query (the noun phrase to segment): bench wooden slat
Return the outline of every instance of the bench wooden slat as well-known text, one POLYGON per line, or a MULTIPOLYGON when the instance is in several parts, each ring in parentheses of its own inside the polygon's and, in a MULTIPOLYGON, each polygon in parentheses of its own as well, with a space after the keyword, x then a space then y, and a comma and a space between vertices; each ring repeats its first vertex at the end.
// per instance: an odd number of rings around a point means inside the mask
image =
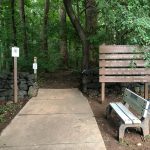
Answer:
POLYGON ((126 88, 124 94, 124 98, 131 98, 132 100, 130 101, 135 101, 136 99, 136 102, 140 103, 140 106, 141 104, 144 108, 145 109, 149 109, 149 101, 146 100, 142 97, 138 95, 130 90, 126 88))
POLYGON ((124 60, 122 59, 129 59, 127 60, 132 59, 138 60, 139 59, 143 59, 143 55, 139 54, 100 54, 99 58, 101 59, 99 60, 104 60, 102 59, 107 60, 112 59, 110 60, 114 59, 117 60, 115 59, 119 60, 118 59, 124 60))
POLYGON ((140 96, 136 94, 128 89, 125 89, 125 91, 124 95, 123 100, 129 104, 130 106, 131 107, 138 113, 143 117, 146 118, 147 116, 149 105, 149 101, 146 100, 140 96))
POLYGON ((127 46, 121 45, 117 46, 119 45, 115 46, 114 44, 114 46, 110 45, 102 45, 98 48, 100 49, 100 53, 141 53, 140 49, 138 47, 134 46, 127 46))
POLYGON ((127 109, 129 108, 127 108, 120 102, 116 103, 118 106, 128 117, 129 118, 132 120, 133 124, 140 124, 141 122, 141 120, 140 120, 132 113, 127 109))
POLYGON ((110 103, 110 105, 119 116, 125 124, 132 124, 132 122, 121 110, 115 103, 110 103))
POLYGON ((150 77, 146 76, 100 76, 99 81, 99 82, 106 83, 113 82, 111 83, 116 82, 125 82, 123 83, 128 82, 141 82, 145 83, 150 82, 150 77))
POLYGON ((142 68, 103 68, 99 70, 99 74, 102 75, 150 75, 150 69, 142 68))
MULTIPOLYGON (((129 60, 119 61, 121 60, 116 61, 118 60, 108 60, 104 61, 99 61, 99 66, 102 67, 130 67, 131 65, 131 61, 129 60)), ((144 67, 145 62, 143 61, 145 60, 136 60, 133 62, 135 62, 137 67, 144 67)))

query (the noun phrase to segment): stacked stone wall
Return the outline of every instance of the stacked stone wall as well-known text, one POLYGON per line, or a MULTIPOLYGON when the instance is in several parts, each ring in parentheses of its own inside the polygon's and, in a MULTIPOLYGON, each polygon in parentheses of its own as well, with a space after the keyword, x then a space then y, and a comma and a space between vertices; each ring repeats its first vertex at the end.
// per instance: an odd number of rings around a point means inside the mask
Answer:
MULTIPOLYGON (((29 92, 30 94, 29 89, 35 85, 35 79, 34 74, 24 73, 18 73, 18 98, 19 100, 23 100, 28 98, 30 97, 29 92)), ((9 101, 9 100, 13 100, 14 91, 13 93, 14 84, 13 73, 1 73, 0 76, 0 100, 9 101)))

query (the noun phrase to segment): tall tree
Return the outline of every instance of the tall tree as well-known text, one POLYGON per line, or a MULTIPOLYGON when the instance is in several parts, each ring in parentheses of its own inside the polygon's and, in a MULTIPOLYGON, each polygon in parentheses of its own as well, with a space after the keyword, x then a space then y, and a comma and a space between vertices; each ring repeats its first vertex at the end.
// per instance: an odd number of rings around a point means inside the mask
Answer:
POLYGON ((63 0, 67 13, 76 31, 79 36, 82 43, 83 49, 83 69, 87 69, 89 66, 89 44, 88 39, 84 30, 80 23, 80 22, 76 16, 73 10, 72 4, 72 0, 63 0))
POLYGON ((2 0, 0 0, 0 9, 1 7, 2 0))
POLYGON ((13 36, 13 40, 12 38, 13 45, 17 46, 15 45, 17 45, 16 34, 16 29, 15 16, 15 10, 14 12, 15 8, 14 9, 15 5, 15 0, 11 0, 11 8, 12 22, 12 26, 13 36))
POLYGON ((27 34, 26 23, 25 8, 24 9, 25 5, 25 1, 24 0, 20 0, 20 15, 22 24, 23 36, 23 43, 24 53, 27 58, 28 54, 28 49, 27 34))
POLYGON ((63 4, 60 8, 60 50, 62 57, 64 65, 67 66, 68 58, 67 43, 67 35, 66 20, 66 11, 64 7, 64 6, 63 4))
POLYGON ((43 23, 43 35, 42 39, 43 43, 42 46, 43 44, 43 49, 47 55, 48 51, 48 19, 49 9, 50 1, 49 0, 45 0, 44 16, 43 23))
MULTIPOLYGON (((86 31, 88 38, 88 39, 92 38, 90 37, 94 38, 97 32, 98 14, 96 0, 85 0, 85 24, 86 22, 85 26, 86 25, 85 29, 86 27, 86 31)), ((99 47, 94 46, 94 44, 89 40, 89 41, 90 45, 90 51, 91 61, 95 62, 94 63, 98 62, 98 57, 96 60, 95 58, 95 54, 97 54, 98 48, 99 47)))
POLYGON ((96 31, 97 25, 97 11, 96 0, 85 0, 85 4, 86 12, 85 10, 86 14, 86 29, 88 34, 90 35, 94 35, 96 31))

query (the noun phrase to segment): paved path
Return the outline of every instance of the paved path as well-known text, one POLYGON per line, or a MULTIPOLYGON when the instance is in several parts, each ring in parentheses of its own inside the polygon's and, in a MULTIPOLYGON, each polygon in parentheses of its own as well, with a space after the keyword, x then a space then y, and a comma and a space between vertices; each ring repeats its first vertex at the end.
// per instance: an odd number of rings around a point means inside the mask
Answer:
POLYGON ((31 99, 12 121, 2 133, 0 137, 0 150, 106 150, 103 140, 94 117, 91 109, 86 98, 82 95, 80 91, 76 89, 40 89, 37 97, 31 99))

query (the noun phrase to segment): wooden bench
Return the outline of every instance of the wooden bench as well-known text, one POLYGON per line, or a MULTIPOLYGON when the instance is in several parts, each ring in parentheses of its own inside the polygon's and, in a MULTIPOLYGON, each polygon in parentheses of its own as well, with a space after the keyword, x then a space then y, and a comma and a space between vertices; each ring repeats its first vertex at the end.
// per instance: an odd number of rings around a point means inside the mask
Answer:
POLYGON ((150 72, 150 68, 146 68, 145 65, 148 62, 144 61, 144 53, 139 47, 123 45, 101 45, 99 49, 99 81, 101 84, 101 101, 102 103, 105 99, 105 84, 111 82, 109 83, 121 82, 123 83, 128 82, 138 82, 145 83, 145 98, 148 99, 148 82, 150 82, 150 76, 149 78, 150 72))
POLYGON ((145 138, 146 135, 149 135, 149 114, 148 109, 150 109, 150 102, 139 96, 133 92, 126 88, 124 94, 123 99, 123 103, 119 102, 110 103, 106 109, 106 117, 107 119, 110 117, 112 110, 118 115, 121 121, 121 124, 119 128, 119 141, 122 141, 124 136, 125 130, 128 127, 138 127, 143 130, 142 131, 145 138), (131 109, 129 111, 129 108, 133 108, 132 109, 135 113, 136 111, 136 115, 131 112, 131 109))

